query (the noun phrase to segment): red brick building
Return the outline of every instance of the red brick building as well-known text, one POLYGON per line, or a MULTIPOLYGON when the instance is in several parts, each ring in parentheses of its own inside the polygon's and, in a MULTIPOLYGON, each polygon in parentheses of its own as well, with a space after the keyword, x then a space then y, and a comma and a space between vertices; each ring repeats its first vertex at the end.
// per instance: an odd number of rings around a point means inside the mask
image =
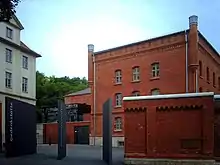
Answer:
POLYGON ((219 160, 220 156, 220 111, 219 101, 220 95, 216 95, 212 92, 204 92, 200 93, 180 94, 159 95, 155 96, 128 97, 123 97, 123 104, 125 111, 124 115, 125 143, 125 164, 146 164, 144 163, 153 164, 156 160, 158 164, 165 164, 169 158, 169 163, 174 164, 182 164, 181 159, 185 161, 185 164, 214 164, 213 160, 219 160), (194 159, 193 162, 189 160, 194 159), (160 158, 159 160, 154 158, 160 158))
POLYGON ((205 38, 198 29, 198 16, 191 16, 189 19, 189 29, 164 36, 126 45, 98 52, 94 52, 94 45, 88 45, 88 72, 89 90, 92 90, 86 94, 75 96, 67 96, 65 99, 66 103, 72 103, 80 101, 85 101, 85 103, 90 103, 91 107, 90 144, 94 144, 98 145, 102 143, 102 105, 108 98, 112 98, 113 102, 113 145, 118 146, 124 139, 124 130, 123 126, 124 122, 124 110, 122 104, 122 99, 124 96, 139 95, 146 95, 184 93, 192 92, 211 91, 216 93, 220 93, 220 58, 218 53, 205 38))

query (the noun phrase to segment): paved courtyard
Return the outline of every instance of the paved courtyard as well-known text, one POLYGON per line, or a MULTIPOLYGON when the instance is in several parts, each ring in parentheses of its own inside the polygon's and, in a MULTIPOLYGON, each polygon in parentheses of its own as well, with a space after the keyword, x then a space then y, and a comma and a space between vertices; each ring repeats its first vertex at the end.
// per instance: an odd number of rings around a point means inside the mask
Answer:
MULTIPOLYGON (((12 158, 5 158, 3 154, 0 157, 0 165, 104 165, 105 163, 101 160, 102 158, 102 148, 100 147, 95 146, 79 145, 67 145, 67 157, 62 160, 57 160, 57 145, 41 145, 39 146, 38 147, 38 152, 37 154, 20 157, 12 158)), ((114 148, 112 149, 113 153, 113 165, 122 165, 123 163, 123 158, 124 152, 123 148, 114 148)))

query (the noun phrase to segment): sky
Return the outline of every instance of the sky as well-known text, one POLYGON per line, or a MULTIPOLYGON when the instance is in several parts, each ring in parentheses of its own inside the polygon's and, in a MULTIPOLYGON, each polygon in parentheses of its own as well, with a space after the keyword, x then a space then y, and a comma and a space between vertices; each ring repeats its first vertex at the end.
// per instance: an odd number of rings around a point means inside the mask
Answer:
POLYGON ((37 70, 48 76, 52 76, 87 77, 88 71, 87 44, 94 44, 95 51, 103 50, 163 35, 188 29, 188 18, 192 15, 197 15, 199 19, 199 29, 202 33, 215 48, 219 53, 220 49, 220 19, 219 15, 220 7, 220 1, 218 0, 164 0, 21 0, 22 2, 18 5, 16 15, 23 25, 25 29, 21 32, 21 40, 27 44, 32 49, 43 56, 37 59, 37 70))

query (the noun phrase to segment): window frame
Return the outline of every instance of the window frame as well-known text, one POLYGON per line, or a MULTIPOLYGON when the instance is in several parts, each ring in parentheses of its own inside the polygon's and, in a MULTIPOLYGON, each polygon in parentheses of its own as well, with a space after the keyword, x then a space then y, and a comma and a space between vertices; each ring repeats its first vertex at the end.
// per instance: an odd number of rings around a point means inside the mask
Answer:
POLYGON ((122 107, 122 93, 116 93, 115 96, 115 107, 122 107), (120 95, 120 99, 119 97, 120 95), (120 104, 119 105, 119 103, 120 103, 120 104))
POLYGON ((115 70, 115 84, 121 84, 122 82, 122 72, 119 68, 118 70, 115 70))
POLYGON ((22 58, 22 68, 24 69, 28 69, 28 57, 23 55, 22 58), (26 61, 25 62, 25 60, 26 60, 26 61))
POLYGON ((155 78, 160 77, 160 63, 159 62, 155 62, 151 64, 151 77, 155 78))
POLYGON ((114 119, 115 123, 115 127, 114 130, 117 131, 121 131, 122 129, 122 117, 115 117, 115 121, 114 119))
POLYGON ((12 29, 8 27, 6 27, 6 37, 10 39, 13 39, 13 29, 12 29))
POLYGON ((22 77, 22 92, 24 93, 28 93, 28 78, 24 77, 22 77))
POLYGON ((160 89, 158 88, 153 88, 155 89, 151 89, 151 95, 160 95, 160 89), (154 91, 159 91, 159 94, 153 94, 154 91))
POLYGON ((135 82, 140 81, 140 67, 138 66, 136 66, 132 68, 132 81, 135 82))
POLYGON ((5 48, 5 60, 7 63, 11 63, 12 65, 12 58, 13 54, 12 56, 12 50, 11 49, 5 48))
POLYGON ((9 89, 12 89, 12 73, 8 71, 5 71, 5 87, 9 89))
POLYGON ((132 96, 136 96, 134 97, 140 96, 140 91, 136 91, 138 90, 132 92, 132 96))

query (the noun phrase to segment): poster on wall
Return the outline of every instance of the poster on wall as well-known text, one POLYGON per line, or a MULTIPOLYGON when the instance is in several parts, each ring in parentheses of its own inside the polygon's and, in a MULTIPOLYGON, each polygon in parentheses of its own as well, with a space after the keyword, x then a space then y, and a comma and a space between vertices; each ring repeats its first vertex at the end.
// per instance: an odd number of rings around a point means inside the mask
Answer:
POLYGON ((5 152, 7 157, 12 157, 19 156, 36 153, 36 110, 34 105, 23 102, 6 96, 5 101, 5 146, 6 152, 5 152))
POLYGON ((66 117, 67 119, 66 107, 63 101, 62 100, 58 100, 58 154, 57 159, 60 160, 66 157, 66 117))

